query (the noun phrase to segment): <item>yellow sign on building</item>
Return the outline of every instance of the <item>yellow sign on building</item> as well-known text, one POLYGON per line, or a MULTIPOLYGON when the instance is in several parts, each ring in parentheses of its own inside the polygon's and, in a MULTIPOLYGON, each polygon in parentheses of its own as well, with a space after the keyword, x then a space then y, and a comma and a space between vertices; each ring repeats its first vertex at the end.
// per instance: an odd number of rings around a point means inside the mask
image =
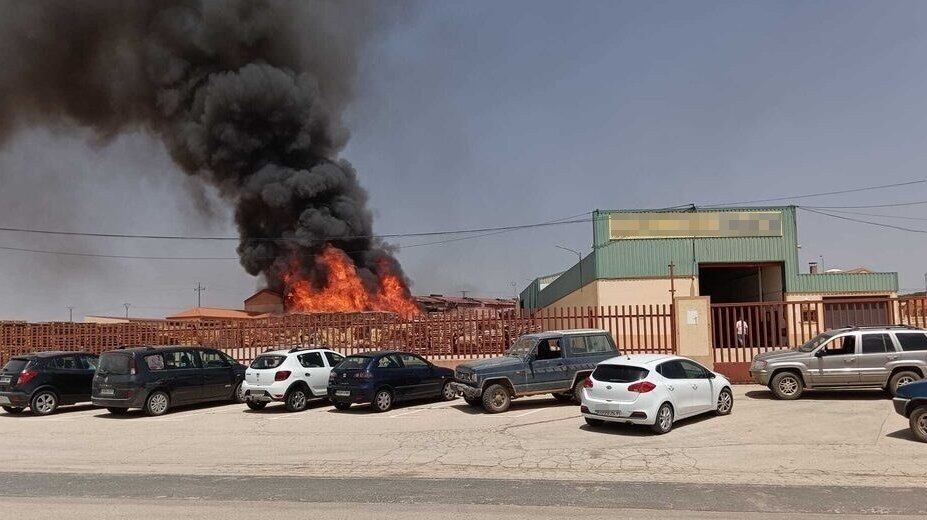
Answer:
POLYGON ((782 237, 782 213, 777 211, 719 211, 717 212, 646 212, 630 213, 614 212, 609 214, 609 236, 610 240, 657 238, 707 238, 730 237, 782 237))

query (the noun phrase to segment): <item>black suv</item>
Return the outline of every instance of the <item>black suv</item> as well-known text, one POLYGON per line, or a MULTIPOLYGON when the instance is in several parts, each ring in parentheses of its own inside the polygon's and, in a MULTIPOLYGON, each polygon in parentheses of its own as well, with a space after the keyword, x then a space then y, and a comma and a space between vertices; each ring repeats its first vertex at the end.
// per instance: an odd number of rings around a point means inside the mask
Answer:
POLYGON ((58 406, 91 401, 91 385, 98 360, 97 356, 83 352, 41 352, 10 358, 0 373, 0 404, 7 413, 20 413, 28 406, 35 415, 48 415, 55 412, 58 406))
POLYGON ((92 401, 94 405, 107 408, 111 414, 123 414, 130 408, 141 408, 150 416, 164 415, 172 406, 222 400, 244 402, 241 386, 247 368, 224 353, 214 349, 194 346, 128 347, 106 352, 101 355, 97 372, 93 380, 92 401))

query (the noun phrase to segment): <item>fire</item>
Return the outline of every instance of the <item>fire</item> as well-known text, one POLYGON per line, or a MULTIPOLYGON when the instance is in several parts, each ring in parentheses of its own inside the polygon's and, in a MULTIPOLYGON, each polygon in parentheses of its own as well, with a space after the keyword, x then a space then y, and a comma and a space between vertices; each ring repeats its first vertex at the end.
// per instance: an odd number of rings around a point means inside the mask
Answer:
POLYGON ((404 280, 390 271, 386 262, 381 263, 377 274, 379 283, 376 292, 368 292, 357 272, 355 264, 343 251, 328 244, 315 259, 327 267, 328 275, 323 287, 317 288, 309 281, 300 277, 297 264, 289 272, 283 275, 286 291, 287 308, 295 311, 314 312, 383 311, 395 312, 407 318, 421 313, 417 304, 410 295, 404 280))

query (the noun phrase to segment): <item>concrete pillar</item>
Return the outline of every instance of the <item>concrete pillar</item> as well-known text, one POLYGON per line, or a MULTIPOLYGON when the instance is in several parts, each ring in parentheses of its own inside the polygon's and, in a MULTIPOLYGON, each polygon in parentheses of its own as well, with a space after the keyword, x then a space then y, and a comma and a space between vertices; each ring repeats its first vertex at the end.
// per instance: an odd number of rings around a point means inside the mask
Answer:
POLYGON ((676 330, 676 353, 681 356, 690 358, 713 370, 714 359, 712 349, 710 298, 706 296, 694 296, 692 297, 679 297, 674 300, 674 307, 676 330))

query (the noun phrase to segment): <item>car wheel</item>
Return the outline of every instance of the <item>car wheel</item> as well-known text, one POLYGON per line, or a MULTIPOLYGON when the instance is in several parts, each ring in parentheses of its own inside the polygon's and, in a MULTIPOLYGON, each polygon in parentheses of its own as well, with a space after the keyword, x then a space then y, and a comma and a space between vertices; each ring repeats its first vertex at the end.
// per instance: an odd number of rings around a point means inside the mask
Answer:
POLYGON ((389 411, 393 405, 393 393, 387 389, 381 389, 377 391, 371 404, 373 410, 380 413, 389 411))
POLYGON ((922 442, 927 442, 927 406, 922 406, 915 409, 910 416, 910 428, 916 439, 922 442))
POLYGON ((918 373, 911 371, 901 371, 892 376, 889 382, 889 390, 892 396, 896 396, 897 394, 898 388, 906 384, 912 383, 921 379, 920 375, 918 373))
POLYGON ((243 382, 240 382, 236 387, 234 392, 232 395, 232 401, 239 404, 246 402, 245 392, 243 388, 243 382))
POLYGON ((43 390, 34 395, 30 403, 30 408, 33 414, 43 416, 53 414, 58 406, 58 399, 56 394, 49 390, 43 390))
POLYGON ((450 381, 446 381, 442 388, 441 398, 445 401, 451 401, 457 399, 457 392, 452 386, 450 381))
POLYGON ((651 425, 651 430, 658 434, 664 434, 669 432, 673 426, 673 411, 672 406, 668 403, 663 403, 657 412, 655 424, 651 425))
POLYGON ((511 402, 511 396, 507 388, 500 384, 492 384, 483 392, 482 399, 482 403, 485 410, 490 413, 502 413, 509 409, 511 402))
POLYGON ((465 402, 472 407, 473 407, 477 408, 482 407, 482 399, 478 398, 474 398, 464 397, 465 402))
POLYGON ((582 397, 583 381, 587 378, 585 377, 580 379, 578 378, 572 389, 570 393, 573 403, 577 405, 582 405, 582 397))
POLYGON ((145 402, 144 409, 145 413, 150 416, 158 416, 163 415, 168 412, 170 401, 168 394, 163 391, 155 391, 149 395, 145 402))
POLYGON ((553 395, 554 399, 561 403, 573 402, 573 393, 554 393, 550 395, 553 395))
POLYGON ((3 410, 10 414, 18 414, 20 413, 25 409, 21 407, 6 406, 2 406, 3 410))
POLYGON ((107 411, 112 415, 122 415, 126 414, 128 410, 127 408, 111 407, 107 407, 107 411))
POLYGON ((792 400, 797 399, 801 396, 803 389, 803 384, 801 378, 793 372, 780 372, 773 377, 770 383, 770 388, 776 398, 784 400, 792 400))
POLYGON ((344 411, 350 409, 352 405, 351 403, 337 402, 335 404, 334 402, 334 407, 338 410, 344 411))
POLYGON ((599 419, 595 419, 586 417, 585 422, 591 427, 600 427, 604 425, 605 421, 599 419))
POLYGON ((263 410, 266 406, 268 402, 260 401, 250 401, 250 400, 246 402, 249 409, 256 411, 263 410))
POLYGON ((733 396, 731 390, 728 388, 723 388, 719 394, 716 410, 716 414, 720 416, 727 415, 731 413, 733 406, 733 396))
POLYGON ((291 412, 297 412, 305 410, 308 404, 308 397, 305 390, 301 388, 293 388, 287 395, 285 399, 285 405, 287 410, 291 412))

